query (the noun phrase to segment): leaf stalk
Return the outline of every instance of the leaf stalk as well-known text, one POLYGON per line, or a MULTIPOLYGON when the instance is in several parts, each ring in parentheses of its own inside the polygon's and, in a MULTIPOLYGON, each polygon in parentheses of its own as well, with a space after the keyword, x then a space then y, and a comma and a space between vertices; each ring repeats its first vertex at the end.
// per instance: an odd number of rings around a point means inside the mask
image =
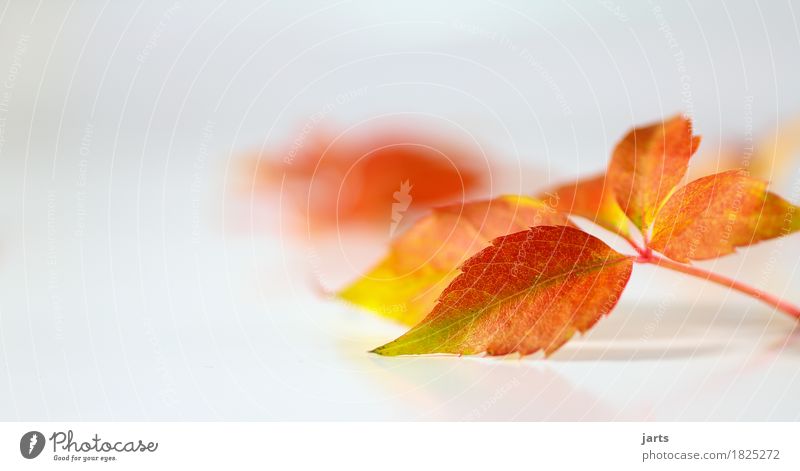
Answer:
POLYGON ((651 249, 637 249, 639 256, 635 261, 639 263, 650 263, 668 269, 679 272, 715 283, 740 292, 761 301, 766 304, 799 320, 800 320, 800 307, 796 306, 791 303, 785 301, 778 297, 746 284, 730 278, 689 265, 673 261, 659 256, 653 253, 651 249))

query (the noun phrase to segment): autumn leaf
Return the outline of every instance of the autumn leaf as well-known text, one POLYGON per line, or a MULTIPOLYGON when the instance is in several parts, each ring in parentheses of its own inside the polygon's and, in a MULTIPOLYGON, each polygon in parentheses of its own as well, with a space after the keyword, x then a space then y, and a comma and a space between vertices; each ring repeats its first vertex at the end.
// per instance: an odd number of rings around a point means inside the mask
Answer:
POLYGON ((495 239, 492 244, 469 259, 461 267, 461 272, 443 292, 431 313, 420 323, 398 339, 374 350, 383 355, 443 353, 504 355, 515 352, 525 355, 542 350, 548 355, 554 352, 576 332, 585 332, 615 306, 630 276, 634 257, 619 254, 598 239, 575 228, 564 226, 539 226, 495 239))
POLYGON ((364 276, 338 293, 338 297, 385 316, 412 326, 423 318, 434 305, 439 294, 456 275, 458 265, 475 253, 486 246, 496 237, 541 224, 569 224, 566 217, 539 200, 518 196, 505 196, 496 199, 435 208, 432 213, 418 221, 407 231, 393 241, 387 255, 364 276))
POLYGON ((557 187, 539 195, 539 198, 545 200, 559 211, 573 215, 583 217, 609 230, 625 237, 629 235, 629 223, 626 216, 619 206, 604 175, 598 175, 590 178, 580 179, 575 182, 557 187))
POLYGON ((726 139, 713 148, 694 156, 687 175, 690 181, 709 174, 745 167, 751 176, 769 181, 773 184, 786 184, 791 178, 793 166, 796 166, 800 155, 800 115, 786 120, 781 120, 779 125, 756 138, 754 144, 752 135, 746 134, 738 139, 726 139))
POLYGON ((794 117, 787 122, 782 121, 780 126, 758 140, 755 146, 755 153, 752 157, 752 164, 748 169, 755 175, 770 179, 791 175, 791 166, 797 164, 798 152, 800 148, 800 117, 794 117))
POLYGON ((677 261, 684 262, 714 258, 734 252, 735 248, 778 237, 800 230, 800 209, 778 196, 768 191, 766 182, 752 178, 743 170, 733 170, 698 179, 688 184, 674 193, 665 204, 656 217, 650 247, 677 261))
POLYGON ((767 184, 740 170, 718 173, 677 188, 686 175, 688 161, 699 144, 688 119, 679 116, 660 124, 634 129, 615 149, 607 174, 579 180, 541 195, 548 203, 519 196, 439 208, 394 241, 388 255, 369 274, 339 293, 340 297, 407 323, 419 322, 401 337, 373 350, 384 356, 438 353, 503 355, 515 352, 524 355, 541 351, 550 356, 577 332, 585 332, 614 308, 630 277, 633 264, 650 264, 721 285, 755 298, 799 320, 800 307, 734 279, 690 265, 689 261, 715 258, 732 252, 738 247, 800 231, 800 209, 767 190, 767 184), (598 239, 570 225, 564 214, 583 217, 624 237, 636 255, 620 254, 598 239), (630 234, 629 221, 634 223, 641 234, 630 234))
POLYGON ((249 176, 245 191, 266 194, 280 193, 282 200, 296 224, 316 234, 354 224, 390 227, 393 205, 399 203, 395 195, 406 181, 410 186, 409 200, 404 210, 405 216, 433 207, 485 194, 490 176, 496 177, 500 170, 489 167, 483 157, 457 142, 453 142, 439 135, 410 132, 394 132, 384 129, 375 129, 367 132, 333 134, 317 131, 306 134, 282 148, 271 149, 257 156, 245 170, 249 176))
POLYGON ((700 136, 692 136, 692 126, 690 120, 681 116, 677 116, 665 122, 634 129, 616 146, 609 165, 608 176, 613 192, 620 206, 634 224, 646 234, 661 205, 685 176, 690 157, 696 150, 700 142, 700 136))

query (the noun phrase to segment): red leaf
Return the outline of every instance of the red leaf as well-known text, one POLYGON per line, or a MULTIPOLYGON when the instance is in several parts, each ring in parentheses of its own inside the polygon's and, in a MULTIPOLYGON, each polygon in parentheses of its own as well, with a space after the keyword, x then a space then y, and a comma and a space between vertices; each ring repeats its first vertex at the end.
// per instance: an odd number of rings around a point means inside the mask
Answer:
POLYGON ((375 350, 382 355, 441 353, 471 354, 485 352, 491 355, 501 355, 516 352, 525 355, 541 350, 548 354, 554 352, 576 332, 585 332, 615 306, 630 276, 633 258, 617 253, 598 239, 575 228, 564 226, 540 226, 495 239, 490 246, 469 259, 461 267, 461 273, 443 292, 435 308, 423 321, 401 337, 375 350))

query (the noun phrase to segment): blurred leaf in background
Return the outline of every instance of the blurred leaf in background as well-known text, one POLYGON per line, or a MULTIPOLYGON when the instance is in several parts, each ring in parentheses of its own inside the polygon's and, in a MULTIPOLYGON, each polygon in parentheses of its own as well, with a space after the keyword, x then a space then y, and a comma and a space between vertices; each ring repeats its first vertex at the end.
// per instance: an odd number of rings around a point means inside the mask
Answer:
POLYGON ((270 149, 250 160, 246 172, 251 175, 248 183, 255 196, 278 197, 289 209, 296 225, 313 234, 340 229, 344 226, 361 225, 395 232, 404 219, 425 209, 482 195, 488 191, 492 170, 486 156, 481 155, 454 141, 420 132, 404 132, 381 129, 370 133, 361 132, 341 133, 315 132, 301 140, 297 139, 282 149, 270 149))

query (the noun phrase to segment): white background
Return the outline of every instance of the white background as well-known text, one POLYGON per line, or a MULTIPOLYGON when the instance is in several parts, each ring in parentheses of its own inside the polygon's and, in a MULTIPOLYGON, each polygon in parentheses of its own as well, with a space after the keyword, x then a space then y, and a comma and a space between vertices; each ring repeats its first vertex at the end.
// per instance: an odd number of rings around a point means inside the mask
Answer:
MULTIPOLYGON (((293 2, 41 2, 20 0, 0 5, 0 217, 0 418, 25 420, 190 419, 270 420, 275 419, 506 419, 531 420, 698 419, 796 420, 800 414, 800 344, 790 321, 757 302, 704 283, 639 266, 617 310, 586 337, 570 343, 550 360, 433 357, 385 359, 365 352, 403 332, 400 327, 313 294, 308 281, 338 287, 379 255, 384 243, 347 233, 339 240, 305 240, 279 227, 275 207, 237 189, 236 171, 248 153, 290 142, 308 117, 346 92, 363 88, 367 93, 334 109, 329 126, 361 125, 379 116, 406 114, 448 130, 451 122, 494 157, 524 163, 538 172, 525 177, 538 187, 604 168, 611 146, 631 127, 680 112, 691 113, 704 140, 701 151, 712 162, 723 144, 763 134, 800 114, 800 5, 793 1, 673 2, 517 1, 293 2)), ((797 235, 704 265, 800 303, 800 240, 797 235)), ((797 159, 774 178, 776 191, 790 198, 799 176, 797 159)))

